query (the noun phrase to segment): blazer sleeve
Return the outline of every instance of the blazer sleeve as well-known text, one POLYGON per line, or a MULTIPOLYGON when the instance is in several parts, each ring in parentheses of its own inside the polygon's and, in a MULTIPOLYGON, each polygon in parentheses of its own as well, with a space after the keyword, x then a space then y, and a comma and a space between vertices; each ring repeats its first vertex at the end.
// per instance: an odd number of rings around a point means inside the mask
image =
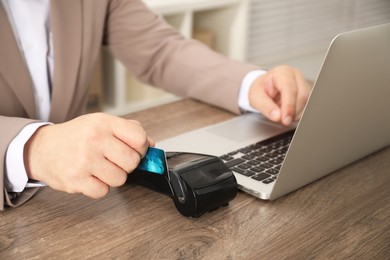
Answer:
POLYGON ((238 99, 238 93, 244 76, 250 71, 258 69, 258 67, 231 59, 213 51, 198 41, 186 39, 169 25, 159 16, 149 10, 140 0, 126 1, 119 0, 110 2, 104 37, 104 43, 109 46, 115 56, 140 80, 155 86, 161 87, 180 96, 191 97, 220 107, 239 114, 238 99))
POLYGON ((0 197, 0 210, 4 210, 4 206, 8 205, 12 207, 15 207, 20 205, 32 197, 37 190, 36 188, 30 188, 17 195, 13 194, 7 193, 4 183, 5 169, 5 158, 8 147, 10 143, 23 128, 27 125, 33 122, 37 122, 35 120, 13 117, 0 116, 0 126, 1 130, 0 141, 0 157, 2 161, 0 171, 0 190, 1 188, 0 197))

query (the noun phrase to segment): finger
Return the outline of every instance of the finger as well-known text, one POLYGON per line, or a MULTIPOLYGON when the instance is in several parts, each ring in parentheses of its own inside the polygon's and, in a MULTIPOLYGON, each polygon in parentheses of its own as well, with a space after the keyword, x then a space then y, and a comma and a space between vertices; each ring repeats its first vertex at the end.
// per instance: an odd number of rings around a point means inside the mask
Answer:
POLYGON ((259 77, 252 85, 249 91, 249 100, 251 106, 259 111, 266 117, 272 121, 279 122, 281 117, 280 107, 277 103, 278 99, 278 91, 274 89, 272 79, 272 73, 268 73, 259 77))
POLYGON ((127 178, 127 172, 117 166, 110 161, 106 159, 102 159, 100 163, 95 167, 91 170, 91 175, 95 177, 102 182, 107 185, 111 187, 118 187, 122 185, 126 182, 127 178))
POLYGON ((114 137, 108 138, 103 147, 103 154, 105 158, 123 170, 124 172, 129 173, 133 171, 138 165, 141 159, 141 155, 131 147, 125 143, 118 139, 114 137))
POLYGON ((146 133, 140 123, 132 120, 128 120, 120 118, 116 118, 115 123, 114 121, 113 128, 114 136, 122 141, 139 153, 142 157, 145 155, 149 145, 149 141, 146 133))
POLYGON ((295 110, 297 95, 297 86, 294 75, 291 71, 287 70, 280 70, 284 73, 277 72, 273 77, 274 85, 277 90, 279 90, 281 98, 281 120, 283 124, 287 125, 291 124, 292 120, 295 115, 295 110))
POLYGON ((273 99, 268 96, 264 96, 263 99, 263 101, 260 110, 262 113, 264 115, 271 120, 275 122, 280 122, 281 120, 281 111, 279 107, 274 101, 273 99))
POLYGON ((132 123, 137 124, 141 126, 142 126, 141 122, 138 121, 133 119, 127 119, 127 121, 132 123))
POLYGON ((104 197, 109 191, 109 186, 100 180, 96 178, 93 176, 88 176, 90 177, 86 178, 81 187, 79 192, 83 194, 88 197, 96 199, 104 197))
MULTIPOLYGON (((148 146, 152 146, 153 147, 155 146, 155 142, 151 137, 147 136, 147 140, 148 146)), ((139 121, 133 120, 127 120, 133 123, 137 124, 142 127, 142 125, 139 121)))
POLYGON ((154 147, 155 145, 155 141, 151 138, 149 136, 147 137, 149 145, 149 146, 154 147))

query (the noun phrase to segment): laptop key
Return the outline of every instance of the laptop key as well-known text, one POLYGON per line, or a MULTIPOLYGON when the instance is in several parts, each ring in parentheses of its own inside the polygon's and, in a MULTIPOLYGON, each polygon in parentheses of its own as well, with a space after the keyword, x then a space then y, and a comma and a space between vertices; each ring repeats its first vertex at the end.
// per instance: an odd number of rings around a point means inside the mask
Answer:
POLYGON ((244 154, 249 154, 253 151, 249 148, 243 148, 239 150, 238 151, 244 154))
POLYGON ((265 153, 273 152, 272 151, 273 149, 269 147, 266 147, 262 148, 259 150, 265 153))
POLYGON ((279 170, 272 168, 265 171, 268 173, 274 175, 279 173, 279 170))
POLYGON ((268 163, 270 163, 274 165, 278 165, 282 163, 283 161, 283 159, 279 158, 275 159, 273 159, 268 161, 268 163))
POLYGON ((267 169, 257 166, 253 167, 252 166, 251 170, 258 173, 265 171, 267 169))
POLYGON ((229 155, 224 155, 220 157, 221 159, 225 161, 229 161, 234 159, 235 158, 229 155))
POLYGON ((247 155, 249 154, 242 156, 241 158, 245 159, 246 160, 253 160, 251 159, 255 158, 255 156, 251 154, 252 155, 247 155))
POLYGON ((262 181, 262 183, 267 184, 269 184, 275 181, 274 179, 270 178, 268 179, 266 179, 262 181))
POLYGON ((242 163, 246 161, 245 160, 240 158, 236 158, 236 159, 226 162, 225 163, 228 168, 230 168, 237 165, 242 163))
POLYGON ((262 156, 266 153, 259 151, 255 151, 250 154, 253 156, 262 156))
POLYGON ((267 168, 271 168, 275 165, 268 163, 263 163, 259 165, 261 166, 259 167, 267 168))
POLYGON ((252 167, 252 165, 248 164, 241 164, 236 167, 246 170, 252 167))
POLYGON ((269 160, 269 158, 261 156, 259 157, 257 157, 256 160, 261 162, 265 162, 269 160))
POLYGON ((261 163, 261 162, 254 160, 250 161, 247 161, 247 164, 249 164, 253 166, 255 166, 261 163))
POLYGON ((264 156, 269 159, 273 159, 279 157, 277 156, 281 156, 277 153, 273 152, 271 153, 265 154, 264 156))
POLYGON ((253 179, 258 180, 256 181, 261 181, 269 177, 271 175, 264 173, 260 173, 256 175, 251 177, 253 179))
POLYGON ((236 172, 245 176, 248 176, 249 177, 257 173, 254 172, 249 170, 244 170, 237 167, 236 167, 231 170, 235 172, 236 172))

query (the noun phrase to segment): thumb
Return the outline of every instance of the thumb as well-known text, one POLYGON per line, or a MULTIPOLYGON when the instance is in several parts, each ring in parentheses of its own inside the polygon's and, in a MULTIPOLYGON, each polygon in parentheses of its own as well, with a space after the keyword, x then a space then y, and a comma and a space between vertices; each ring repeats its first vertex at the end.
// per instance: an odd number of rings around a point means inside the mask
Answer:
POLYGON ((254 107, 257 109, 265 116, 271 120, 275 122, 279 122, 281 119, 281 110, 277 104, 276 105, 275 100, 264 91, 261 93, 259 93, 259 98, 260 102, 254 107))

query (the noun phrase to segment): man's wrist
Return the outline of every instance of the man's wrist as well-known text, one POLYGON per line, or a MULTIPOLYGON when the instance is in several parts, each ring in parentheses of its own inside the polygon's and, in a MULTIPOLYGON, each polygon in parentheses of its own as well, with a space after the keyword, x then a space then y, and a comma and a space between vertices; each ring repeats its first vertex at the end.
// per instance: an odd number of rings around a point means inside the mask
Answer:
POLYGON ((28 125, 24 127, 20 133, 13 139, 8 147, 6 155, 5 172, 5 187, 8 192, 22 192, 28 185, 28 178, 24 162, 24 149, 25 145, 34 133, 42 126, 51 124, 47 122, 36 122, 28 125))
POLYGON ((240 108, 241 109, 247 111, 256 112, 260 112, 254 108, 250 105, 249 98, 249 92, 250 88, 255 80, 266 73, 266 71, 262 70, 256 70, 248 73, 244 78, 241 84, 240 91, 239 90, 238 104, 240 108))

